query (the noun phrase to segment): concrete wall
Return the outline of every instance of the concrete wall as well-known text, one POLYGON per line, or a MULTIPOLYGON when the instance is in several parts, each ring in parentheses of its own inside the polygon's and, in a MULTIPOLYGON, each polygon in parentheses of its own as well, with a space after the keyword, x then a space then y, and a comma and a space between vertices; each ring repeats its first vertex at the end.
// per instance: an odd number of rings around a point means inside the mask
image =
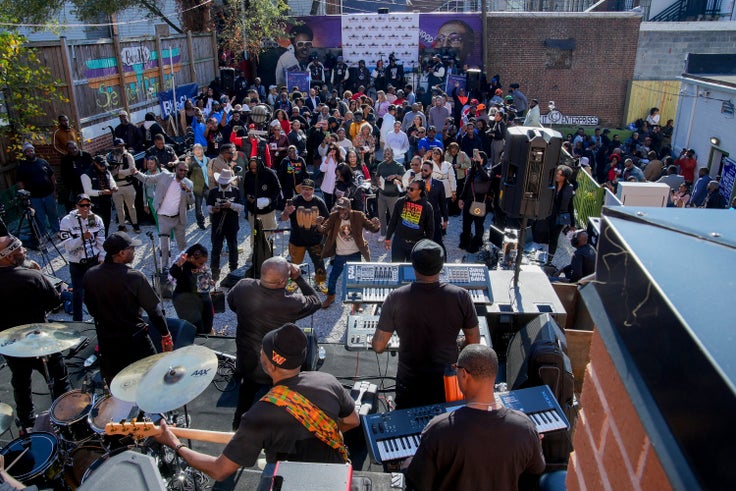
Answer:
POLYGON ((685 62, 688 53, 714 54, 719 53, 736 53, 736 22, 674 22, 670 23, 650 22, 643 22, 640 27, 638 38, 638 48, 633 80, 674 80, 684 72, 685 62))
POLYGON ((565 115, 597 115, 602 125, 618 126, 623 124, 628 82, 633 79, 639 28, 642 19, 634 13, 547 13, 541 14, 519 13, 489 13, 489 30, 488 45, 490 62, 486 72, 489 76, 500 74, 504 88, 516 81, 528 98, 537 98, 544 114, 549 100, 554 100, 557 108, 565 115), (544 46, 547 39, 556 40, 575 39, 575 48, 567 54, 544 46))

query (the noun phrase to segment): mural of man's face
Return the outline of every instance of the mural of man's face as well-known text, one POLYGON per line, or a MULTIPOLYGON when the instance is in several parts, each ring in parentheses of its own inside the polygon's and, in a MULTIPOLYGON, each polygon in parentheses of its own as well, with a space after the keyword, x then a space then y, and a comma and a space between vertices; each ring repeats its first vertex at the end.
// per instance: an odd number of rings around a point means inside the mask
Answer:
POLYGON ((303 33, 299 33, 294 37, 293 42, 295 50, 294 51, 296 58, 300 60, 307 60, 311 49, 312 49, 312 39, 308 35, 303 33))
POLYGON ((463 23, 450 21, 441 26, 434 40, 433 47, 438 48, 452 48, 456 50, 456 55, 462 64, 472 49, 473 43, 473 32, 463 23))

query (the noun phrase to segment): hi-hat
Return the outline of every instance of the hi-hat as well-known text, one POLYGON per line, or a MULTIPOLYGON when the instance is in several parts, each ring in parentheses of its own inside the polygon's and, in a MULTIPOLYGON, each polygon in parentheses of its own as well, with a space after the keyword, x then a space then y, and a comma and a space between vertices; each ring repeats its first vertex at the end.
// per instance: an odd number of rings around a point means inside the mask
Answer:
POLYGON ((73 347, 80 343, 83 339, 82 333, 74 327, 60 323, 35 323, 13 327, 0 333, 0 354, 8 356, 23 358, 44 356, 60 352, 73 347))
POLYGON ((0 403, 0 434, 4 433, 10 428, 14 421, 13 414, 13 410, 11 406, 5 403, 0 403))
POLYGON ((216 374, 218 363, 217 357, 213 351, 203 346, 193 345, 178 349, 167 354, 153 365, 143 377, 138 385, 136 403, 142 411, 153 413, 163 413, 181 407, 194 399, 203 392, 214 378, 216 374))
POLYGON ((156 363, 169 354, 168 352, 164 352, 146 357, 133 363, 115 375, 110 385, 110 390, 114 397, 123 401, 135 403, 139 384, 142 379, 156 363))

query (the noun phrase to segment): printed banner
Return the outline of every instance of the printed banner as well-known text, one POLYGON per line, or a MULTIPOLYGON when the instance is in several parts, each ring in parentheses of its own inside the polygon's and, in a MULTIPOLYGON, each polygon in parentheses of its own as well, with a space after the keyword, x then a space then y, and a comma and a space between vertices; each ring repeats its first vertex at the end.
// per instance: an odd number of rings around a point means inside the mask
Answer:
POLYGON ((301 92, 309 92, 310 79, 309 72, 303 71, 288 71, 284 74, 286 75, 286 85, 290 93, 293 87, 298 87, 301 92))
POLYGON ((466 85, 466 75, 453 75, 451 74, 447 76, 445 91, 448 95, 451 95, 457 81, 458 84, 458 89, 465 89, 466 85))
POLYGON ((721 172, 720 186, 719 190, 721 194, 725 199, 728 207, 730 205, 730 201, 736 179, 736 161, 728 157, 723 157, 722 160, 723 166, 721 172))
POLYGON ((183 109, 186 100, 196 97, 198 90, 198 83, 191 83, 176 87, 176 108, 174 108, 174 91, 172 90, 158 92, 158 96, 162 114, 162 118, 166 118, 173 113, 183 109))
POLYGON ((387 63, 389 55, 393 54, 396 58, 398 64, 404 66, 404 74, 412 71, 417 65, 419 57, 419 15, 415 13, 395 13, 381 15, 375 14, 342 16, 342 55, 345 62, 350 66, 358 66, 358 60, 364 60, 368 69, 373 69, 379 59, 387 63))

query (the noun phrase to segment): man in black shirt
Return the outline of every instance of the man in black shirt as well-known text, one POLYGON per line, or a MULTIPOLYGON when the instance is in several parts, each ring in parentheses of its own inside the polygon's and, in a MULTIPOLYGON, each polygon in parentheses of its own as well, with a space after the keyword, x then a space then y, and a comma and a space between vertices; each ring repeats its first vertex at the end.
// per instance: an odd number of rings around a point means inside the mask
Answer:
POLYGON ((120 138, 124 140, 126 148, 136 151, 142 150, 144 148, 144 144, 140 129, 135 125, 130 123, 129 119, 129 115, 126 111, 122 110, 118 113, 120 124, 115 127, 114 132, 115 138, 120 138))
POLYGON ((62 197, 68 212, 75 208, 75 200, 76 196, 83 193, 83 189, 81 181, 81 176, 90 170, 92 163, 92 156, 87 152, 79 149, 76 142, 71 141, 66 144, 67 153, 61 158, 60 169, 63 186, 66 191, 66 195, 62 197))
POLYGON ((48 226, 53 234, 60 231, 57 203, 56 179, 51 165, 45 160, 37 157, 34 146, 29 143, 25 143, 22 150, 26 160, 19 164, 16 177, 20 188, 30 191, 32 204, 41 234, 45 234, 48 226))
POLYGON ((281 216, 282 221, 290 220, 291 233, 288 246, 291 262, 295 264, 302 264, 306 252, 308 252, 314 266, 315 274, 315 281, 319 290, 323 293, 327 293, 325 264, 321 256, 322 248, 322 235, 317 228, 319 222, 316 218, 321 217, 324 221, 329 215, 329 210, 321 198, 314 196, 315 182, 310 179, 305 179, 301 184, 301 194, 287 201, 286 206, 281 216))
POLYGON ((214 281, 218 281, 220 276, 220 256, 222 249, 223 241, 227 239, 229 266, 231 272, 237 269, 238 260, 237 241, 237 235, 239 228, 239 217, 244 208, 241 195, 236 183, 236 178, 231 169, 227 168, 213 174, 218 187, 209 191, 206 202, 208 212, 211 216, 212 230, 211 239, 212 243, 211 260, 211 270, 214 281))
POLYGON ((419 447, 406 472, 410 489, 422 490, 461 491, 481 489, 509 490, 518 488, 519 477, 523 474, 541 474, 545 468, 545 462, 538 433, 529 417, 519 411, 495 406, 494 385, 498 370, 498 359, 492 348, 477 344, 465 347, 456 361, 458 385, 465 396, 466 404, 454 411, 437 416, 423 430, 419 447))
POLYGON ((425 161, 421 167, 421 178, 424 182, 427 198, 433 209, 434 219, 434 233, 432 239, 443 247, 442 234, 449 222, 449 217, 447 207, 447 201, 444 186, 442 182, 432 177, 434 167, 432 161, 425 161))
POLYGON ((345 463, 347 456, 341 433, 359 426, 359 418, 355 410, 355 404, 350 395, 332 375, 322 372, 299 372, 307 353, 307 339, 302 330, 293 324, 288 323, 265 335, 259 353, 259 363, 272 382, 281 392, 268 394, 255 403, 243 417, 234 436, 218 457, 212 457, 187 448, 167 427, 166 423, 162 421, 161 426, 163 433, 156 437, 157 441, 172 448, 191 466, 218 480, 224 480, 241 467, 250 467, 255 464, 261 450, 265 451, 267 462, 286 461, 336 463, 345 463), (293 401, 303 399, 305 406, 310 409, 309 414, 298 418, 292 415, 293 401), (319 413, 320 419, 311 415, 319 413))
POLYGON ((145 310, 153 327, 161 334, 162 351, 172 351, 173 341, 163 313, 161 301, 143 273, 128 266, 135 258, 135 248, 142 243, 123 232, 115 232, 106 239, 103 246, 106 253, 105 262, 89 270, 84 277, 85 303, 90 313, 94 317, 100 352, 100 372, 109 386, 115 375, 129 365, 157 352, 148 333, 149 327, 144 321, 141 315, 141 309, 145 310))
POLYGON ((400 341, 396 389, 396 403, 398 408, 405 408, 445 402, 443 375, 446 367, 457 360, 457 337, 460 330, 465 334, 466 344, 480 343, 480 337, 476 312, 471 298, 466 289, 438 281, 444 262, 444 253, 442 247, 428 239, 418 241, 410 254, 416 281, 390 292, 383 305, 372 343, 373 350, 380 354, 385 350, 393 332, 398 334, 400 341))
POLYGON ((571 282, 577 282, 582 278, 595 272, 596 252, 594 248, 588 243, 588 236, 586 231, 578 231, 572 237, 570 241, 575 250, 570 264, 561 269, 561 273, 571 282))
MULTIPOLYGON (((40 271, 22 266, 26 260, 25 251, 20 240, 11 235, 0 237, 0 310, 4 313, 0 318, 0 331, 25 324, 46 322, 46 312, 59 305, 60 299, 59 293, 40 271)), ((31 376, 34 369, 43 374, 44 366, 40 357, 18 358, 5 355, 5 359, 12 372, 11 383, 13 387, 17 416, 24 428, 34 427, 35 415, 31 391, 31 376)), ((65 364, 61 355, 57 353, 47 357, 46 362, 49 374, 53 382, 53 397, 57 398, 70 390, 65 364)))
POLYGON ((230 308, 237 316, 236 346, 237 350, 237 371, 241 381, 238 404, 234 415, 233 428, 238 428, 242 414, 253 405, 255 395, 270 385, 271 380, 259 364, 259 349, 265 335, 286 323, 293 322, 312 314, 321 308, 321 301, 315 290, 304 280, 298 267, 289 263, 282 256, 268 258, 262 265, 260 279, 245 278, 241 280, 228 292, 227 301, 230 308), (289 279, 296 283, 302 293, 287 294, 285 288, 289 279))
POLYGON ((158 160, 161 167, 171 172, 174 172, 174 168, 177 157, 175 150, 170 145, 166 144, 165 136, 162 134, 156 134, 153 139, 153 145, 146 150, 145 157, 155 156, 158 160))

